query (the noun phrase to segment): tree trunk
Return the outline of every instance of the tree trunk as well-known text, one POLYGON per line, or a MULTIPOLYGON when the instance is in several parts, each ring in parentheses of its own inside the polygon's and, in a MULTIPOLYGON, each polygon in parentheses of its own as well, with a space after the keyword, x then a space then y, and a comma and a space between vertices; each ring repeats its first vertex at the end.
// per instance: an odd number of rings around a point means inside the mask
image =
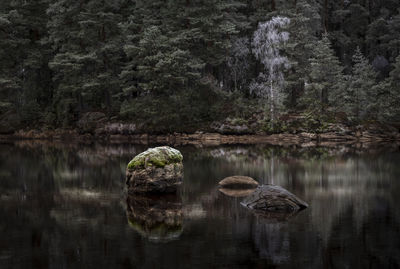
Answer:
POLYGON ((328 0, 324 0, 324 20, 323 24, 324 24, 323 26, 326 33, 327 31, 328 15, 328 0))
POLYGON ((274 99, 273 84, 272 78, 270 78, 270 111, 271 123, 271 127, 274 128, 274 123, 275 119, 274 115, 275 111, 274 106, 274 99))

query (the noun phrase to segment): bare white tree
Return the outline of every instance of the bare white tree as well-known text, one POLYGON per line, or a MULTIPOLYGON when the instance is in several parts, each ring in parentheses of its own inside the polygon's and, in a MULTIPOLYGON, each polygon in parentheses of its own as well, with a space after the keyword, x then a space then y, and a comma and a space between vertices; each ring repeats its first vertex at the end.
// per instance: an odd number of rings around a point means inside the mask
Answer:
POLYGON ((279 54, 283 44, 289 40, 289 33, 281 30, 290 23, 290 18, 277 16, 264 23, 259 23, 258 29, 254 33, 252 44, 253 49, 252 49, 254 56, 264 65, 264 72, 260 73, 256 82, 253 82, 250 88, 251 91, 256 91, 260 96, 267 97, 269 102, 270 117, 272 125, 273 126, 275 119, 276 108, 281 104, 283 97, 282 91, 284 83, 284 78, 283 71, 289 67, 289 63, 288 58, 279 54))

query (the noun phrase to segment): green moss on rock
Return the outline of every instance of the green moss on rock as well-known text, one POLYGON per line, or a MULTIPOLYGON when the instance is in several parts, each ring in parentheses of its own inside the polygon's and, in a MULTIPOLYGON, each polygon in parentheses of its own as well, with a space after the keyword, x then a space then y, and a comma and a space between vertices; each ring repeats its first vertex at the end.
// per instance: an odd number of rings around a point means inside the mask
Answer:
POLYGON ((131 170, 142 169, 150 166, 161 167, 161 168, 169 164, 179 163, 183 161, 183 157, 181 153, 177 150, 173 148, 166 146, 161 147, 151 148, 139 154, 132 159, 128 164, 127 168, 131 170))

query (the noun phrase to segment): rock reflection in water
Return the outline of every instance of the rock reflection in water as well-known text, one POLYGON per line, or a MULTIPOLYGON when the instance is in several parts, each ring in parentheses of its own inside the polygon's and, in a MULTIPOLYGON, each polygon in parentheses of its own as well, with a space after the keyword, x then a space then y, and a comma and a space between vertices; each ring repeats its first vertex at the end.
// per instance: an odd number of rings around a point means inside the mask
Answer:
POLYGON ((73 145, 21 144, 0 145, 0 228, 2 235, 0 242, 0 268, 159 268, 283 268, 400 268, 400 210, 398 210, 400 185, 400 151, 394 150, 359 152, 358 148, 329 148, 273 147, 267 145, 202 148, 185 147, 180 149, 185 157, 184 183, 182 187, 182 201, 177 197, 165 200, 136 197, 128 202, 121 196, 124 190, 125 168, 133 154, 143 151, 146 147, 134 145, 73 145), (229 197, 217 190, 218 180, 235 174, 244 174, 256 179, 262 184, 274 183, 283 187, 306 201, 311 206, 288 219, 269 215, 263 217, 240 205, 244 197, 229 197), (166 223, 163 234, 153 232, 158 224, 166 223), (137 230, 130 228, 126 217, 131 220, 137 230), (155 241, 168 243, 154 243, 149 238, 159 238, 155 241))
POLYGON ((246 197, 250 195, 254 192, 255 189, 236 189, 224 188, 220 188, 219 191, 225 195, 227 196, 234 197, 246 197))
POLYGON ((127 199, 127 210, 126 212, 129 225, 136 231, 144 237, 154 242, 165 242, 179 238, 183 231, 183 224, 182 201, 180 195, 151 195, 153 196, 145 195, 129 195, 127 199))
MULTIPOLYGON (((219 192, 230 198, 231 200, 227 200, 220 196, 216 196, 216 200, 214 202, 214 206, 211 210, 215 210, 215 207, 217 207, 217 204, 223 204, 219 207, 230 207, 226 205, 231 203, 231 207, 237 207, 239 202, 244 200, 252 194, 256 189, 234 189, 218 188, 219 192), (239 198, 234 200, 231 198, 239 198)), ((284 222, 295 216, 300 212, 297 211, 288 212, 286 211, 277 211, 275 212, 271 211, 253 210, 249 210, 245 207, 241 205, 240 209, 246 212, 248 212, 255 217, 261 222, 268 223, 284 222)), ((250 218, 250 216, 248 215, 245 217, 250 218)))
MULTIPOLYGON (((291 254, 290 235, 288 231, 289 223, 279 221, 275 222, 271 221, 271 216, 269 216, 268 219, 261 217, 257 218, 255 223, 253 225, 253 238, 255 246, 259 253, 260 258, 267 259, 273 264, 280 265, 286 263, 290 258, 291 254)), ((288 219, 292 214, 286 214, 282 213, 280 214, 275 214, 274 218, 275 217, 283 217, 286 215, 288 219)))

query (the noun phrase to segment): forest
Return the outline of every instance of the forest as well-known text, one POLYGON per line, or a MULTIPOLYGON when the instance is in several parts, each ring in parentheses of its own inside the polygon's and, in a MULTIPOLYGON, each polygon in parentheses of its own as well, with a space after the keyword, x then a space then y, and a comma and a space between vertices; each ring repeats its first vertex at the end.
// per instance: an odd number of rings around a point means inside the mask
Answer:
POLYGON ((216 121, 228 121, 247 125, 256 120, 265 132, 281 132, 285 130, 284 121, 294 115, 306 117, 319 125, 340 121, 352 126, 374 122, 397 125, 400 121, 400 2, 395 0, 153 0, 1 0, 0 6, 0 133, 10 133, 23 128, 76 128, 78 122, 91 113, 102 113, 108 122, 127 122, 141 125, 143 130, 150 133, 189 132, 205 129, 216 121))

